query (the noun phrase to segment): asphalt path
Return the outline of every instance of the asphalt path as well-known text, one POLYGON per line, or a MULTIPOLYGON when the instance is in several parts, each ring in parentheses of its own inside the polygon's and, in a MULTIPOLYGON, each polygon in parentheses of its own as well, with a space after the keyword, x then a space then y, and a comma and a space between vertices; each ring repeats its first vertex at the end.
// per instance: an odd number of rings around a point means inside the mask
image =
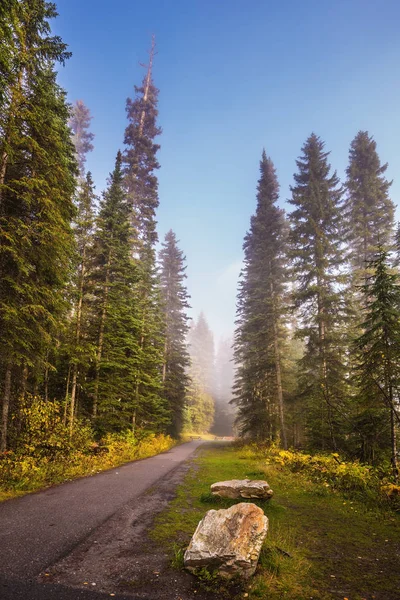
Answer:
POLYGON ((176 446, 167 452, 150 458, 126 464, 120 467, 92 476, 65 483, 40 492, 0 503, 0 600, 32 600, 41 599, 74 600, 88 597, 93 600, 109 597, 102 594, 78 592, 57 586, 35 584, 33 581, 40 572, 68 553, 97 527, 118 511, 127 503, 140 495, 173 469, 189 458, 203 441, 199 440, 176 446))

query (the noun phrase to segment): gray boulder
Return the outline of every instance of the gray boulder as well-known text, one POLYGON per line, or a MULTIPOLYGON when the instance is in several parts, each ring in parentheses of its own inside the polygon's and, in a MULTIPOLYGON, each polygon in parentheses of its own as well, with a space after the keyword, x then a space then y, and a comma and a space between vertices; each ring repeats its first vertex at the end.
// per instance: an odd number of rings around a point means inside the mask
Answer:
POLYGON ((198 568, 205 567, 218 570, 219 574, 225 578, 229 578, 238 573, 244 578, 250 577, 256 569, 262 545, 267 534, 268 528, 268 520, 261 508, 251 503, 239 503, 226 510, 210 510, 200 522, 184 555, 184 563, 187 570, 194 571, 198 568))
POLYGON ((270 499, 273 495, 273 491, 267 482, 262 480, 252 480, 247 479, 243 480, 234 480, 218 482, 211 485, 211 492, 213 495, 231 499, 244 498, 270 499))

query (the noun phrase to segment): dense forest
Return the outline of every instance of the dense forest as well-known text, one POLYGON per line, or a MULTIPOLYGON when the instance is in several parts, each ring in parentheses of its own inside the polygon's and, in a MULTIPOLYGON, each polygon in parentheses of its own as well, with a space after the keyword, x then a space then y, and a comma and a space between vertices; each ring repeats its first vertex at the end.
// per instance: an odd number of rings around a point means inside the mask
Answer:
POLYGON ((390 183, 385 177, 387 165, 381 163, 374 140, 367 131, 359 131, 350 145, 346 182, 341 183, 329 164, 324 142, 314 133, 306 140, 299 158, 289 201, 293 209, 287 216, 278 205, 279 185, 273 161, 263 152, 260 165, 256 210, 244 242, 245 259, 239 287, 237 325, 234 346, 237 369, 234 388, 240 432, 259 440, 279 441, 282 445, 345 453, 355 459, 373 463, 390 459, 395 477, 397 473, 396 433, 399 422, 400 329, 399 235, 394 226, 394 205, 389 196, 390 183))
MULTIPOLYGON (((9 0, 0 9, 1 46, 0 133, 0 298, 1 450, 17 448, 31 424, 26 421, 43 418, 46 403, 58 404, 58 413, 72 440, 88 423, 96 436, 127 430, 180 435, 185 424, 196 431, 209 431, 214 411, 209 380, 203 372, 200 357, 191 361, 187 345, 189 303, 185 282, 185 258, 173 231, 168 232, 157 254, 156 210, 158 206, 157 155, 161 130, 157 122, 158 91, 152 80, 154 39, 142 86, 135 87, 135 97, 126 101, 127 124, 122 148, 110 169, 107 189, 98 198, 92 176, 85 168, 87 156, 94 146, 90 111, 80 99, 72 107, 67 104, 66 95, 56 82, 56 66, 70 58, 62 39, 51 34, 49 20, 57 15, 53 3, 9 0)), ((201 346, 202 327, 208 327, 203 319, 192 332, 193 346, 201 346)))
MULTIPOLYGON (((154 39, 143 80, 126 103, 126 133, 111 168, 107 187, 99 196, 85 162, 95 143, 89 108, 80 100, 69 106, 65 91, 58 86, 56 68, 70 58, 65 42, 51 33, 49 21, 56 16, 56 6, 43 0, 3 0, 0 7, 0 370, 1 417, 0 451, 30 446, 32 426, 51 413, 60 435, 79 444, 84 430, 98 440, 108 433, 168 434, 176 438, 184 431, 230 435, 236 411, 235 432, 244 437, 288 446, 343 453, 366 462, 390 461, 397 477, 398 386, 400 379, 400 231, 395 232, 394 205, 389 195, 390 186, 374 140, 366 130, 358 132, 351 144, 345 182, 331 168, 324 142, 314 133, 305 141, 297 162, 288 215, 280 206, 279 184, 273 162, 264 151, 261 157, 256 209, 243 243, 244 264, 239 283, 234 343, 223 339, 215 351, 213 335, 203 313, 192 323, 188 316, 190 298, 186 286, 186 259, 172 228, 159 244, 156 217, 159 200, 157 172, 161 130, 158 120, 158 90, 153 82, 154 39)), ((57 436, 48 439, 43 432, 40 445, 58 445, 57 436)))

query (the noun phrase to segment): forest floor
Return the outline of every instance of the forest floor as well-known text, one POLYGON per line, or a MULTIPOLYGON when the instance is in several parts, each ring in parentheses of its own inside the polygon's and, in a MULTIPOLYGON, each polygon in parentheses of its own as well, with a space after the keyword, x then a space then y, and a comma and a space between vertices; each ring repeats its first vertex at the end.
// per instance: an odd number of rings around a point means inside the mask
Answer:
POLYGON ((323 485, 312 482, 303 475, 290 473, 285 467, 267 464, 268 459, 260 458, 231 445, 216 442, 200 449, 197 456, 175 470, 145 494, 140 502, 128 506, 91 535, 87 540, 51 569, 41 574, 41 580, 81 588, 92 588, 118 598, 128 594, 144 600, 166 599, 171 600, 210 600, 215 598, 277 600, 335 599, 362 600, 400 600, 400 515, 387 509, 383 510, 332 492, 323 485), (227 584, 205 571, 198 579, 183 570, 183 553, 199 521, 210 508, 226 508, 234 503, 229 500, 217 500, 208 494, 210 484, 219 480, 246 477, 267 479, 274 491, 274 497, 268 502, 257 502, 269 518, 269 531, 255 576, 243 585, 227 584))

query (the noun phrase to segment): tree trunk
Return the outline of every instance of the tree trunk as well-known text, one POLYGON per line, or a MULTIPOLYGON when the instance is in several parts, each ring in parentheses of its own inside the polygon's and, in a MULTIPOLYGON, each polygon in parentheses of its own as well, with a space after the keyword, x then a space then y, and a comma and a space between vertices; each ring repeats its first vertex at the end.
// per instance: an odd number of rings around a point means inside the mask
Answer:
POLYGON ((274 345, 275 365, 277 389, 279 415, 281 435, 281 441, 284 449, 287 449, 287 440, 284 419, 284 412, 283 393, 281 371, 281 359, 278 335, 278 327, 274 292, 272 280, 270 285, 273 307, 273 325, 274 345))
POLYGON ((65 399, 65 403, 63 421, 64 426, 66 426, 67 422, 68 403, 69 397, 70 373, 71 375, 71 366, 69 366, 67 379, 66 390, 65 399))
POLYGON ((97 416, 98 408, 99 387, 100 365, 101 360, 102 356, 104 339, 104 331, 107 312, 107 305, 109 289, 109 281, 111 258, 111 251, 109 254, 106 270, 105 287, 104 291, 103 306, 100 323, 99 335, 98 342, 98 349, 96 358, 95 385, 93 408, 92 416, 95 418, 97 416))
POLYGON ((8 419, 9 408, 10 404, 11 392, 11 386, 12 366, 11 361, 7 363, 5 377, 3 398, 2 407, 2 413, 0 433, 1 434, 0 447, 0 452, 5 452, 7 448, 7 441, 8 419))
MULTIPOLYGON (((1 208, 3 192, 3 186, 5 181, 8 162, 9 160, 9 152, 7 148, 12 144, 12 131, 21 99, 21 91, 25 69, 24 67, 19 70, 16 83, 13 88, 12 86, 10 107, 9 108, 8 121, 5 127, 5 131, 3 148, 0 155, 0 215, 1 213, 1 208)), ((21 43, 23 51, 25 48, 25 43, 21 43)))
MULTIPOLYGON (((155 38, 153 34, 152 41, 152 46, 150 52, 150 58, 147 72, 143 98, 144 103, 146 103, 148 99, 148 95, 151 81, 152 69, 155 51, 155 38)), ((146 109, 143 109, 141 115, 140 120, 139 131, 139 135, 142 136, 146 112, 146 109)))
POLYGON ((396 432, 396 428, 394 414, 394 409, 392 406, 391 411, 391 423, 390 421, 391 429, 391 444, 392 456, 391 460, 394 479, 397 483, 399 474, 397 460, 397 449, 396 432))
POLYGON ((135 434, 136 426, 136 409, 133 413, 132 418, 132 433, 135 434))
MULTIPOLYGON (((84 262, 86 257, 86 247, 84 247, 82 257, 82 266, 81 270, 78 294, 77 315, 75 338, 75 347, 77 347, 79 343, 81 334, 81 323, 83 299, 83 291, 85 271, 85 266, 84 262)), ((72 368, 72 381, 70 405, 70 436, 72 437, 74 419, 75 415, 76 395, 78 368, 76 361, 72 368)))
POLYGON ((162 383, 164 384, 166 379, 167 365, 167 352, 168 348, 167 343, 167 338, 165 339, 164 348, 164 357, 162 373, 162 383))
POLYGON ((26 364, 23 368, 22 374, 21 385, 21 399, 24 400, 26 395, 28 377, 29 373, 27 365, 26 364))

